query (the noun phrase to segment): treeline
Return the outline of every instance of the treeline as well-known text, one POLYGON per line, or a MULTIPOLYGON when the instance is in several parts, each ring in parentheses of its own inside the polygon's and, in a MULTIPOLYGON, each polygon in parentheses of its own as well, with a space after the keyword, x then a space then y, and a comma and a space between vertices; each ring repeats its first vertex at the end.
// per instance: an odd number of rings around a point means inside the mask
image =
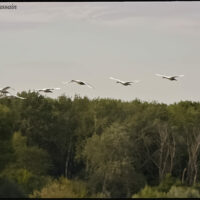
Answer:
POLYGON ((128 197, 200 197, 200 159, 199 155, 200 145, 200 102, 183 101, 169 105, 154 102, 143 102, 137 99, 130 102, 126 102, 119 100, 97 98, 92 100, 76 96, 72 99, 63 95, 55 99, 45 97, 33 92, 23 92, 19 95, 28 99, 23 100, 14 98, 10 99, 6 98, 0 99, 0 197, 128 197))

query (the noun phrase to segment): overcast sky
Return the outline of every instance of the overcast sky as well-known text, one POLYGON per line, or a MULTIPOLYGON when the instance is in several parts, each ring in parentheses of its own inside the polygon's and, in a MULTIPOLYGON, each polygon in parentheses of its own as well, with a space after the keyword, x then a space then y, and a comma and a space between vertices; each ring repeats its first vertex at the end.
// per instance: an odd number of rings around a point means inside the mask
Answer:
MULTIPOLYGON (((77 94, 91 98, 112 98, 128 101, 138 98, 143 101, 155 101, 169 104, 183 100, 200 101, 200 78, 200 2, 171 2, 68 2, 60 3, 52 2, 14 3, 18 6, 16 10, 0 10, 0 87, 11 86, 20 92, 24 90, 52 87, 58 87, 62 89, 46 96, 56 97, 62 94, 71 97, 77 94), (72 83, 66 86, 61 83, 73 79, 87 81, 95 87, 94 89, 72 83), (125 87, 108 78, 111 76, 125 81, 142 80, 139 83, 125 87), (154 75, 157 73, 167 75, 174 75, 185 74, 177 81, 170 81, 154 75)), ((0 2, 1 6, 7 4, 0 2)))

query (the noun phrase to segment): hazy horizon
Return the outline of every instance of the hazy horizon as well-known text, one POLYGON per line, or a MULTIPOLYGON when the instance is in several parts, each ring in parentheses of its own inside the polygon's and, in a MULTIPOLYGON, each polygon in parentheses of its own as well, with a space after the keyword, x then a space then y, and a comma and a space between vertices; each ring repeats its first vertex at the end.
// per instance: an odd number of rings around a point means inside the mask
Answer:
MULTIPOLYGON (((198 76, 200 72, 200 59, 198 53, 200 49, 199 35, 200 31, 200 2, 181 2, 170 2, 48 2, 23 3, 11 2, 17 6, 17 10, 0 10, 0 37, 1 65, 0 70, 1 78, 0 87, 11 86, 18 92, 51 87, 60 87, 61 89, 45 96, 56 97, 63 94, 72 97, 76 94, 90 98, 107 98, 120 99, 124 101, 131 101, 137 98, 143 101, 164 103, 169 104, 185 100, 200 101, 199 87, 200 81, 198 76), (72 83, 66 86, 61 83, 73 79, 82 80, 94 85, 95 89, 91 89, 86 86, 82 86, 72 83), (140 82, 131 86, 123 86, 108 78, 112 76, 125 81, 142 80, 140 82), (167 75, 176 75, 185 74, 177 81, 170 81, 154 75, 157 73, 167 75)), ((10 4, 1 2, 1 4, 10 4)))

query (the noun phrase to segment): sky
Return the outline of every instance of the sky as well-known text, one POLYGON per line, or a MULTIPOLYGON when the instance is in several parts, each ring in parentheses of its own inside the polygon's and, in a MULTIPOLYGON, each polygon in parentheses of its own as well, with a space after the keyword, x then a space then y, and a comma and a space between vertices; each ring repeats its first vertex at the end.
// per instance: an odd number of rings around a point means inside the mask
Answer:
MULTIPOLYGON (((17 5, 17 10, 0 9, 0 87, 11 86, 18 92, 51 87, 60 87, 62 90, 57 90, 52 94, 45 95, 54 98, 64 94, 73 98, 75 94, 92 98, 107 98, 120 99, 124 101, 131 101, 137 98, 143 101, 165 103, 169 104, 185 100, 196 101, 200 100, 199 86, 200 82, 199 76, 200 72, 200 2, 174 1, 167 2, 30 2, 11 3, 17 5), (123 86, 108 78, 113 77, 125 81, 141 80, 139 83, 128 86, 123 86), (66 85, 62 83, 74 79, 83 80, 93 85, 94 89, 74 83, 66 85), (156 73, 167 75, 185 75, 176 81, 171 81, 155 75, 156 73)), ((10 5, 1 1, 0 5, 10 5)))

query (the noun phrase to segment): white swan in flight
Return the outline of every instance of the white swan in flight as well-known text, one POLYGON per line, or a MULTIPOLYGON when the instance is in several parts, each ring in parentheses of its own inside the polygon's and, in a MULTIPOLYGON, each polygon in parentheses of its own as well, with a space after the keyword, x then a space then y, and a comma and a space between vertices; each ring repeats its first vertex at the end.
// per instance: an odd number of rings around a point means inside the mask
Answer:
POLYGON ((1 94, 5 94, 10 93, 6 90, 10 89, 15 90, 9 86, 6 87, 2 88, 1 87, 0 92, 1 94))
POLYGON ((131 81, 122 81, 118 79, 111 77, 109 78, 116 81, 116 83, 119 83, 125 86, 131 85, 132 83, 136 83, 141 82, 139 80, 131 81))
POLYGON ((13 97, 21 99, 26 99, 26 98, 18 96, 19 95, 15 95, 8 93, 4 93, 6 94, 2 94, 0 97, 1 98, 9 97, 13 97))
POLYGON ((42 89, 36 89, 35 91, 48 93, 52 93, 54 89, 55 90, 60 90, 60 88, 44 88, 42 89))
POLYGON ((163 78, 167 79, 171 81, 177 81, 177 79, 175 78, 179 77, 183 77, 184 75, 168 76, 167 76, 159 74, 155 74, 155 75, 160 76, 163 78))
POLYGON ((89 87, 89 88, 93 88, 95 87, 90 84, 84 81, 78 80, 72 80, 68 82, 63 82, 63 84, 66 84, 74 82, 80 85, 85 85, 89 87))

